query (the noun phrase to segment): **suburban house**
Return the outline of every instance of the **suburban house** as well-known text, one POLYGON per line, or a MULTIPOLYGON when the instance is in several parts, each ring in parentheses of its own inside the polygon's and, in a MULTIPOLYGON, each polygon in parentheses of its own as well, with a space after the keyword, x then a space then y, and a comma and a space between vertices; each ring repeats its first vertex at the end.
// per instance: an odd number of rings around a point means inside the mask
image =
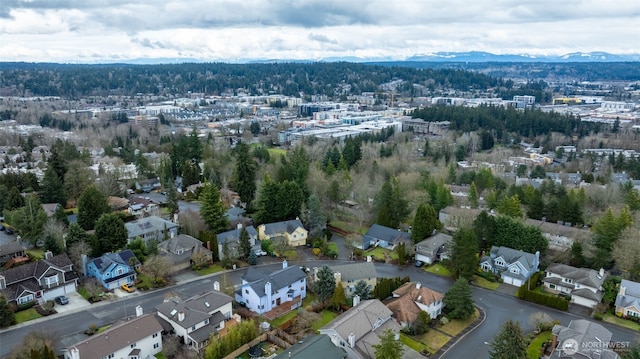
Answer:
POLYGON ((207 345, 211 334, 216 334, 225 327, 225 322, 232 318, 232 306, 233 298, 219 291, 219 285, 217 282, 213 285, 215 290, 203 293, 184 300, 177 298, 171 298, 156 307, 157 313, 160 318, 170 324, 175 334, 182 338, 183 343, 196 350, 200 350, 207 345))
POLYGON ((531 275, 539 270, 539 252, 533 254, 518 250, 515 250, 508 247, 502 247, 492 246, 489 256, 483 256, 480 260, 480 266, 483 271, 500 275, 504 283, 519 287, 524 284, 531 275))
POLYGON ((622 280, 620 284, 619 291, 615 303, 615 310, 616 314, 626 317, 640 317, 640 283, 634 282, 627 280, 622 280))
MULTIPOLYGON (((346 297, 349 298, 353 297, 356 284, 360 281, 364 281, 368 286, 371 293, 377 284, 377 273, 374 264, 371 262, 359 262, 350 264, 332 266, 330 267, 334 274, 336 282, 336 287, 340 282, 344 289, 346 297)), ((318 268, 314 266, 313 270, 316 281, 317 277, 318 268)))
POLYGON ((333 345, 330 338, 325 335, 311 335, 304 338, 303 340, 279 354, 274 359, 346 359, 347 355, 344 350, 333 345))
POLYGON ((373 224, 366 233, 362 237, 362 249, 367 249, 372 246, 376 247, 379 246, 393 250, 398 243, 402 242, 411 243, 411 236, 409 233, 376 224, 373 224))
POLYGON ((192 256, 201 254, 205 256, 209 262, 212 262, 212 252, 204 246, 201 241, 191 236, 184 234, 180 234, 180 235, 159 243, 157 247, 159 255, 166 256, 172 264, 171 270, 174 272, 180 270, 190 268, 192 264, 192 256))
POLYGON ((573 267, 568 265, 553 263, 546 270, 546 276, 543 280, 545 288, 549 291, 555 293, 562 293, 571 296, 571 302, 583 306, 594 308, 602 299, 604 293, 602 285, 606 276, 603 268, 598 271, 590 269, 573 267))
POLYGON ((302 300, 306 297, 306 273, 298 266, 288 267, 286 260, 283 263, 283 268, 275 272, 269 273, 263 272, 251 266, 243 275, 241 287, 235 292, 235 300, 255 313, 262 314, 268 312, 277 307, 285 304, 292 310, 298 307, 302 304, 302 300))
POLYGON ((432 319, 437 318, 442 312, 444 295, 425 287, 418 283, 407 282, 393 292, 393 299, 386 305, 393 313, 395 318, 402 327, 409 325, 415 321, 421 311, 427 312, 432 319))
POLYGON ((136 359, 153 358, 155 354, 159 353, 163 350, 162 343, 162 335, 163 328, 156 316, 150 314, 142 315, 142 309, 139 305, 136 309, 137 316, 131 319, 119 322, 102 332, 84 339, 63 349, 63 353, 64 359, 121 358, 136 359))
POLYGON ((3 265, 11 260, 15 258, 23 258, 26 256, 26 252, 24 246, 23 246, 17 242, 11 242, 4 244, 0 245, 0 265, 3 265))
POLYGON ((452 236, 442 233, 438 233, 425 239, 415 245, 415 260, 420 261, 429 265, 441 260, 448 258, 447 251, 447 245, 452 241, 452 236))
POLYGON ((34 301, 41 303, 51 300, 58 296, 75 292, 78 284, 78 275, 73 271, 72 263, 67 254, 61 254, 54 257, 50 251, 46 251, 44 259, 29 263, 0 272, 0 291, 3 295, 8 303, 15 303, 19 305, 34 301))
POLYGON ((112 211, 118 211, 127 210, 129 206, 129 200, 125 198, 121 197, 113 196, 109 196, 107 199, 109 206, 110 207, 112 211))
POLYGON ((454 206, 447 206, 439 211, 438 219, 444 226, 446 228, 450 230, 455 230, 459 228, 470 226, 476 217, 480 214, 482 210, 478 209, 470 208, 461 208, 454 206))
MULTIPOLYGON (((376 299, 363 301, 337 317, 319 330, 320 334, 324 334, 330 338, 332 343, 337 347, 345 350, 349 359, 362 359, 375 357, 375 349, 372 347, 380 342, 379 335, 387 330, 391 330, 399 335, 401 328, 399 324, 392 318, 392 312, 380 301, 376 299)), ((405 351, 403 358, 408 356, 413 357, 414 352, 420 358, 419 354, 405 346, 405 351)))
POLYGON ((119 287, 123 284, 131 284, 135 283, 137 275, 136 270, 140 263, 131 250, 127 249, 117 253, 107 253, 97 258, 92 259, 86 263, 86 267, 85 272, 87 276, 96 278, 100 284, 108 290, 112 290, 119 287))
POLYGON ((573 358, 578 359, 587 358, 610 359, 616 359, 620 358, 618 354, 608 348, 612 337, 612 333, 600 324, 591 322, 583 319, 578 320, 572 320, 567 327, 556 325, 552 328, 552 333, 553 337, 551 347, 556 357, 555 351, 559 358, 573 358))
POLYGON ((285 239, 288 245, 293 247, 306 245, 308 233, 299 219, 291 220, 273 223, 258 225, 258 237, 260 240, 264 240, 271 239, 269 240, 285 239))
MULTIPOLYGON (((240 253, 240 245, 239 243, 240 233, 242 229, 242 224, 238 224, 237 228, 229 231, 217 234, 218 251, 218 255, 221 261, 224 257, 223 248, 225 243, 227 244, 230 254, 235 257, 238 257, 240 253)), ((249 241, 251 244, 252 249, 261 249, 256 247, 256 242, 260 247, 260 242, 257 243, 258 233, 253 226, 247 226, 245 228, 249 236, 249 241)))
POLYGON ((151 216, 142 218, 125 224, 128 234, 128 242, 140 237, 147 245, 149 241, 154 240, 158 242, 174 237, 178 234, 178 226, 177 224, 157 216, 151 216))

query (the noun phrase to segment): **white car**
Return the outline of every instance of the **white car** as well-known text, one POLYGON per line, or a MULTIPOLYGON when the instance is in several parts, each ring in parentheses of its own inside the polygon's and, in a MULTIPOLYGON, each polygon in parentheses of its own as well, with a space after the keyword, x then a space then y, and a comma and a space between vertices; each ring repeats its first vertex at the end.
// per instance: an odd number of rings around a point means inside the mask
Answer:
POLYGON ((255 250, 254 253, 255 255, 259 257, 259 256, 263 256, 267 255, 267 252, 266 252, 262 250, 255 250))

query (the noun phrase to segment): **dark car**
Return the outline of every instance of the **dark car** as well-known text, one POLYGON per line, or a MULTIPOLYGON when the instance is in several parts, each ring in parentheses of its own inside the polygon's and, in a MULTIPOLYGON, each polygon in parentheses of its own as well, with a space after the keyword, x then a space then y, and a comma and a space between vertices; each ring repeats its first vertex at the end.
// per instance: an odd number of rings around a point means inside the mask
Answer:
POLYGON ((5 230, 5 226, 0 224, 0 231, 4 231, 5 230))
POLYGON ((12 235, 13 233, 13 231, 9 228, 7 226, 5 234, 6 233, 8 235, 12 235))
POLYGON ((55 298, 55 302, 58 304, 63 305, 65 305, 69 303, 69 299, 65 296, 59 296, 55 298))

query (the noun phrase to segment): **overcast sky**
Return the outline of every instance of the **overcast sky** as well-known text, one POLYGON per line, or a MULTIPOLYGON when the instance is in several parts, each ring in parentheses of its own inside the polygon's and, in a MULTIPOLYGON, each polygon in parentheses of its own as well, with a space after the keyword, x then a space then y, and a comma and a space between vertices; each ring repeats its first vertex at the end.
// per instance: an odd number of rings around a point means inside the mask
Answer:
POLYGON ((386 57, 400 60, 416 54, 452 51, 484 51, 500 54, 560 55, 572 52, 602 51, 620 54, 640 53, 640 0, 348 0, 0 0, 0 61, 100 62, 144 58, 182 58, 212 61, 236 61, 244 59, 316 59, 351 56, 366 58, 386 57))

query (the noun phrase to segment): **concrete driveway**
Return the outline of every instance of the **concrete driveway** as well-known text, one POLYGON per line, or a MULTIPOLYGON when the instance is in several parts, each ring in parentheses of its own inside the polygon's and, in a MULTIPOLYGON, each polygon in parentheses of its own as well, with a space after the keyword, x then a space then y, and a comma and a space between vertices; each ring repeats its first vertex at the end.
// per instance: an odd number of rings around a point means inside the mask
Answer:
POLYGON ((56 302, 54 309, 59 313, 63 313, 78 310, 82 310, 91 306, 91 304, 86 300, 78 293, 74 292, 75 293, 69 293, 65 295, 69 299, 69 303, 65 305, 61 305, 56 302))

